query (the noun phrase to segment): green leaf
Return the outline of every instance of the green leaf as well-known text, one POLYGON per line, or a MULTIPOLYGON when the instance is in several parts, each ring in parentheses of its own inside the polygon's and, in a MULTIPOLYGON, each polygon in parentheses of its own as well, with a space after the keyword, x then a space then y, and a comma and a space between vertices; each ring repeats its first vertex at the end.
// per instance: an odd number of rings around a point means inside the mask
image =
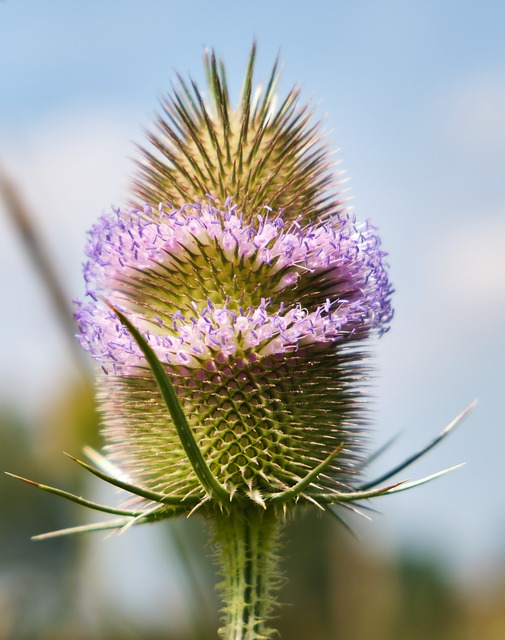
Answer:
POLYGON ((336 511, 332 509, 327 507, 324 511, 337 520, 337 522, 347 530, 355 540, 357 540, 357 536, 355 532, 352 527, 348 524, 346 520, 339 515, 336 511))

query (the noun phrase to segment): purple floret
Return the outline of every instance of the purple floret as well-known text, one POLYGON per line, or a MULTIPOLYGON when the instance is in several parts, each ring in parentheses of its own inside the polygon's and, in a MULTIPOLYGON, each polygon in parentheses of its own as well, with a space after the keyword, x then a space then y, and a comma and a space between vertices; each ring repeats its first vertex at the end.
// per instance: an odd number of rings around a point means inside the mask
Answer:
POLYGON ((156 214, 147 204, 143 210, 115 211, 102 217, 90 232, 86 252, 89 259, 84 269, 88 301, 79 303, 76 313, 83 345, 108 371, 142 364, 143 357, 128 333, 101 299, 105 299, 127 313, 164 362, 195 367, 221 353, 233 357, 254 353, 259 357, 293 351, 313 345, 330 345, 366 338, 372 331, 385 332, 391 318, 390 287, 378 236, 370 225, 360 225, 348 214, 342 213, 320 225, 304 226, 301 219, 286 224, 281 213, 273 214, 266 209, 252 220, 246 220, 229 202, 222 212, 211 203, 200 202, 175 209, 160 206, 156 214), (215 276, 198 279, 203 269, 215 276))

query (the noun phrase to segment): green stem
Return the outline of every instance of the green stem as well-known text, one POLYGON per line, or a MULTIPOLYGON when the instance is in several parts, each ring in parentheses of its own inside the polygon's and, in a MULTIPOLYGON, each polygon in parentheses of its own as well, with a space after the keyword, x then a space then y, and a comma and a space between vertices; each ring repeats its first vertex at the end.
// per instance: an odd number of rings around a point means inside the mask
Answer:
POLYGON ((224 579, 220 586, 225 606, 225 623, 219 634, 224 640, 263 640, 272 636, 273 630, 268 627, 268 619, 275 602, 272 592, 279 583, 277 564, 278 516, 273 512, 252 506, 242 510, 236 509, 228 513, 216 513, 214 518, 216 539, 220 546, 220 557, 224 579))

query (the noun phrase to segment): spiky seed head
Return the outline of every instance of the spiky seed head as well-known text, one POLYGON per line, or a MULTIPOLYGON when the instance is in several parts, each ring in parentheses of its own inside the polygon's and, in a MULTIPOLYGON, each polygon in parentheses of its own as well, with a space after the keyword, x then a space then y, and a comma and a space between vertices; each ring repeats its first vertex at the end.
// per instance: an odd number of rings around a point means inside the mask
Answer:
POLYGON ((247 65, 239 107, 233 108, 229 98, 224 66, 218 63, 213 52, 205 55, 208 99, 194 82, 188 83, 179 76, 177 89, 163 103, 163 113, 157 120, 157 132, 147 133, 152 148, 144 148, 134 189, 137 205, 169 201, 176 208, 187 202, 196 202, 211 193, 217 206, 223 206, 227 198, 231 198, 245 215, 251 216, 268 206, 275 210, 283 209, 286 221, 302 214, 306 222, 320 220, 342 210, 342 202, 336 193, 335 174, 332 169, 319 123, 315 122, 309 104, 300 104, 299 91, 295 86, 277 106, 276 88, 279 80, 279 71, 277 61, 263 90, 260 86, 254 89, 253 78, 256 51, 254 45, 247 65))
POLYGON ((229 200, 220 209, 212 202, 201 202, 175 209, 163 206, 104 215, 91 231, 85 275, 91 302, 81 304, 77 313, 83 345, 102 363, 104 371, 99 386, 109 452, 134 481, 169 496, 205 495, 179 441, 142 352, 115 314, 99 299, 103 297, 119 309, 140 329, 169 374, 199 446, 216 479, 237 499, 250 499, 261 503, 272 494, 291 488, 339 447, 339 455, 305 494, 336 491, 353 486, 362 445, 360 391, 366 377, 359 345, 373 331, 385 329, 391 316, 390 288, 377 235, 371 226, 357 224, 345 211, 322 223, 310 224, 301 219, 289 222, 283 214, 261 210, 251 221, 229 200))

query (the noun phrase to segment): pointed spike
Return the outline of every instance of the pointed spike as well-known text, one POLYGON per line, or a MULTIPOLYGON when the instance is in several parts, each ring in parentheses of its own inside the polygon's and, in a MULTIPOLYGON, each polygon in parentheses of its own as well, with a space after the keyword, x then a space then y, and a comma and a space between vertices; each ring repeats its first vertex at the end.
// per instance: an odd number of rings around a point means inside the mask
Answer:
MULTIPOLYGON (((170 126, 177 135, 183 138, 185 137, 185 131, 184 124, 181 120, 177 107, 172 97, 168 97, 161 102, 162 111, 166 117, 167 124, 170 123, 170 126)), ((161 116, 158 116, 158 118, 155 122, 156 124, 161 116)), ((176 91, 174 88, 174 93, 176 91)))
MULTIPOLYGON (((189 137, 194 142, 203 161, 203 167, 207 170, 208 178, 215 186, 216 182, 214 175, 214 171, 215 167, 206 151, 201 138, 200 123, 195 123, 187 112, 186 106, 178 95, 174 94, 178 103, 177 110, 182 122, 185 125, 183 138, 189 137)), ((177 146, 181 154, 185 156, 195 171, 199 174, 201 179, 205 182, 206 178, 198 162, 190 152, 186 140, 177 137, 170 126, 160 118, 158 121, 158 127, 171 138, 177 146)), ((200 117, 204 117, 202 113, 200 117)))
POLYGON ((240 141, 239 146, 242 147, 242 145, 247 143, 248 132, 250 119, 251 105, 252 84, 256 52, 256 44, 253 43, 247 66, 241 93, 242 115, 242 122, 240 134, 240 141))
POLYGON ((358 536, 352 527, 347 523, 345 519, 340 516, 336 511, 328 507, 324 510, 339 522, 339 524, 344 527, 345 530, 356 540, 358 540, 358 536))
MULTIPOLYGON (((140 165, 141 173, 147 176, 152 175, 166 181, 170 182, 180 194, 189 199, 191 192, 186 189, 177 179, 173 173, 171 168, 159 161, 152 153, 145 149, 139 147, 144 156, 148 162, 147 166, 140 165)), ((153 134, 147 133, 147 136, 150 142, 165 155, 169 162, 173 164, 175 168, 179 169, 176 159, 173 155, 153 134)), ((152 185, 159 187, 164 187, 163 182, 160 186, 159 180, 154 180, 148 178, 152 185)), ((191 178, 183 171, 180 172, 189 183, 191 178)), ((145 189, 144 184, 137 181, 135 184, 145 189)), ((142 196, 141 192, 139 195, 142 196)))
POLYGON ((368 521, 372 521, 371 517, 362 512, 361 509, 363 509, 363 505, 358 505, 354 503, 341 503, 341 505, 340 506, 365 519, 368 521))
POLYGON ((392 494, 397 493, 404 491, 409 490, 427 483, 451 472, 463 467, 467 463, 461 463, 451 467, 425 477, 415 481, 402 483, 395 487, 387 491, 388 494, 392 494))
POLYGON ((226 105, 230 105, 229 96, 227 78, 226 73, 226 69, 223 61, 221 59, 219 62, 219 72, 221 80, 222 88, 222 94, 226 105))
POLYGON ((115 529, 119 529, 126 524, 128 520, 126 518, 122 518, 102 523, 97 523, 86 525, 62 529, 32 536, 31 540, 46 540, 58 537, 68 536, 96 531, 101 531, 115 529))
POLYGON ((199 104, 201 112, 206 128, 215 151, 219 166, 220 175, 223 175, 225 170, 223 163, 224 156, 223 151, 219 142, 215 128, 202 96, 195 82, 192 82, 192 87, 199 104))
MULTIPOLYGON (((206 191, 205 184, 201 182, 196 174, 191 174, 183 165, 176 155, 169 150, 160 139, 155 136, 154 134, 148 133, 147 137, 152 144, 167 157, 174 166, 184 177, 197 193, 203 193, 206 191)), ((168 168, 158 161, 156 159, 156 164, 159 172, 163 178, 167 179, 170 172, 170 168, 168 168)), ((194 168, 193 162, 191 165, 194 168)))
POLYGON ((216 116, 220 119, 223 130, 223 140, 226 151, 226 161, 229 166, 231 159, 229 143, 229 127, 228 106, 226 102, 226 97, 223 92, 215 52, 212 50, 206 53, 204 61, 207 75, 207 81, 209 88, 212 101, 216 116))
MULTIPOLYGON (((193 115, 193 119, 200 119, 202 115, 198 104, 194 98, 195 96, 191 92, 186 82, 181 74, 177 74, 177 78, 178 82, 184 93, 185 98, 187 102, 191 107, 193 115)), ((192 84, 193 84, 191 77, 189 79, 192 84)))
POLYGON ((206 497, 199 501, 187 515, 187 518, 191 517, 196 511, 210 501, 210 497, 206 495, 206 497))
POLYGON ((282 128, 282 121, 289 117, 289 114, 293 112, 296 107, 297 103, 299 99, 300 92, 298 88, 294 87, 288 94, 274 115, 271 122, 269 122, 269 126, 276 129, 282 128))
POLYGON ((382 488, 368 491, 358 491, 332 492, 331 494, 323 495, 319 494, 317 497, 319 501, 325 504, 348 503, 360 500, 364 500, 380 496, 385 494, 401 485, 405 484, 407 481, 401 481, 382 488))
POLYGON ((254 69, 257 50, 256 42, 254 41, 252 45, 250 53, 248 58, 247 65, 241 92, 240 101, 243 107, 248 102, 250 102, 252 85, 252 81, 254 69))
POLYGON ((278 55, 274 62, 274 63, 267 86, 265 90, 262 102, 258 112, 255 109, 254 118, 259 118, 261 125, 263 124, 272 105, 272 97, 275 91, 279 76, 279 57, 278 55))
MULTIPOLYGON (((268 496, 268 501, 274 504, 282 503, 290 500, 301 494, 334 460, 343 447, 342 443, 337 449, 333 452, 323 461, 292 487, 279 493, 268 496)), ((304 496, 308 499, 310 497, 304 496)))
POLYGON ((309 495, 304 494, 300 494, 300 497, 302 497, 313 504, 315 506, 320 510, 324 512, 326 510, 325 506, 321 504, 311 496, 309 495))
POLYGON ((164 511, 164 508, 157 505, 141 513, 134 517, 118 531, 119 535, 123 534, 130 528, 140 523, 140 521, 147 517, 154 516, 164 511))
POLYGON ((267 507, 265 501, 262 496, 260 491, 257 489, 251 489, 248 494, 251 500, 257 504, 261 507, 266 510, 267 507))
POLYGON ((83 454, 101 471, 110 476, 115 477, 126 482, 128 481, 127 475, 123 473, 121 469, 114 464, 107 458, 91 447, 89 446, 83 446, 83 454))

